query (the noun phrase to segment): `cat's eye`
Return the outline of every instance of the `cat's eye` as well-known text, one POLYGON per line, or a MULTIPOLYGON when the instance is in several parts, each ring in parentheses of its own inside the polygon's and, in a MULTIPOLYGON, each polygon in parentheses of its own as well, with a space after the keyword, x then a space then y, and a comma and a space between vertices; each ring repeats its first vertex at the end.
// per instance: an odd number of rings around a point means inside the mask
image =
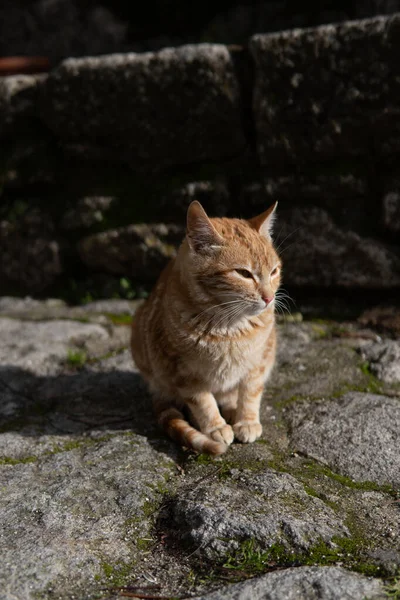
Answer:
POLYGON ((253 278, 253 277, 252 273, 248 270, 244 269, 235 269, 236 272, 243 277, 248 279, 253 278))
POLYGON ((277 275, 279 271, 279 266, 276 266, 271 272, 271 277, 273 277, 277 275))

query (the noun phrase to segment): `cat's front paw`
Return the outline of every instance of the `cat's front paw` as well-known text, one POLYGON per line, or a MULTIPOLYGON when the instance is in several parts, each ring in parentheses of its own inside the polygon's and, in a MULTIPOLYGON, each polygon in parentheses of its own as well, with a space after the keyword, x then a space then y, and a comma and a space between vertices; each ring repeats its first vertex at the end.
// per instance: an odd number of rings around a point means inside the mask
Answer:
POLYGON ((238 422, 233 427, 235 438, 241 442, 245 443, 249 443, 253 442, 261 436, 262 432, 262 425, 258 422, 238 422))
POLYGON ((234 433, 231 426, 227 424, 222 426, 211 431, 207 432, 207 435, 216 441, 228 445, 232 444, 234 437, 234 433))

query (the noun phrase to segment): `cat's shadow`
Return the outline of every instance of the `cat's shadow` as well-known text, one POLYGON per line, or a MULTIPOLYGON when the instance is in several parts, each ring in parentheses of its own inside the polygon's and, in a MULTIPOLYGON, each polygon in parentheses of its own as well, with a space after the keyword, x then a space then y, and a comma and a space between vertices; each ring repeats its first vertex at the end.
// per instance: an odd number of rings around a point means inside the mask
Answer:
POLYGON ((172 443, 158 427, 152 409, 152 403, 145 384, 138 373, 126 370, 114 370, 107 372, 99 372, 83 369, 72 373, 53 376, 39 376, 21 368, 13 366, 0 366, 0 430, 14 432, 23 436, 60 435, 84 435, 94 431, 129 431, 146 437, 151 445, 176 459, 176 445, 172 443))

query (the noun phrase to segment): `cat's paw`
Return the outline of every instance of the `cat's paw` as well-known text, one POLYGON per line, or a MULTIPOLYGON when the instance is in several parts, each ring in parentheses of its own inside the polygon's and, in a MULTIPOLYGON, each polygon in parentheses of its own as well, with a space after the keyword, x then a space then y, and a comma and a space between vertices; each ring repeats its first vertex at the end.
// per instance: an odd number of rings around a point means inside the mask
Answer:
POLYGON ((234 434, 233 430, 231 426, 227 424, 222 426, 211 431, 207 432, 207 435, 216 441, 224 444, 228 446, 233 442, 234 438, 234 434))
POLYGON ((233 427, 235 438, 241 442, 245 443, 249 443, 253 442, 261 436, 262 432, 262 425, 258 422, 238 422, 233 427))

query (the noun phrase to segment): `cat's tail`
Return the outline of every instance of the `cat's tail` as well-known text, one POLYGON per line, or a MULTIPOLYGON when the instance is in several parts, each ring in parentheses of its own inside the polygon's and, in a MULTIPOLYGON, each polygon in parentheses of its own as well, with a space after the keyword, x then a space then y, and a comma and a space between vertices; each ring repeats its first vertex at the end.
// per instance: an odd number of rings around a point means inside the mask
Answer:
POLYGON ((181 445, 194 450, 197 452, 215 455, 223 454, 227 450, 228 446, 220 442, 215 441, 191 426, 180 411, 174 407, 169 407, 158 412, 158 422, 172 439, 181 445))

